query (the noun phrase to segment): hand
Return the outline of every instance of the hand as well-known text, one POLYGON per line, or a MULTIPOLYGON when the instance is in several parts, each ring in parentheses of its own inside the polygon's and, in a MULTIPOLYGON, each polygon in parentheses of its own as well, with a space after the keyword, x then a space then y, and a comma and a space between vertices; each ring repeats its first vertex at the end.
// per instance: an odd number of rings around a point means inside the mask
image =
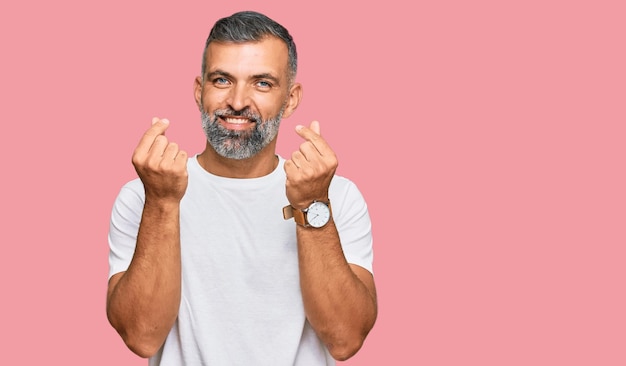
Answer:
POLYGON ((301 209, 307 207, 313 200, 321 200, 328 201, 328 190, 332 179, 335 173, 338 163, 335 153, 321 136, 319 122, 313 121, 308 128, 303 126, 296 126, 296 132, 306 141, 301 144, 298 151, 294 152, 289 160, 285 161, 284 168, 287 176, 286 183, 286 194, 291 206, 297 209, 301 209))
POLYGON ((172 200, 179 202, 182 198, 186 190, 188 182, 187 163, 187 153, 179 148, 177 143, 169 142, 164 133, 169 126, 169 120, 155 117, 152 121, 152 127, 148 129, 141 139, 133 154, 132 162, 144 186, 147 200, 152 199, 172 200))

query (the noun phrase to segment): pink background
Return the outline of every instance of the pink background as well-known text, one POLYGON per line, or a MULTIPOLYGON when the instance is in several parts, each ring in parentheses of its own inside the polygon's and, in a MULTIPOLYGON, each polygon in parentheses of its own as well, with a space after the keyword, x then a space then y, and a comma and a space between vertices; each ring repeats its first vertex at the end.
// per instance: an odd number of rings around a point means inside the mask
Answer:
POLYGON ((294 34, 300 54, 299 80, 305 85, 302 108, 284 122, 278 152, 287 156, 300 143, 292 127, 316 119, 340 158, 339 173, 356 181, 368 201, 374 224, 376 274, 380 307, 379 319, 362 350, 344 365, 626 365, 625 227, 626 31, 623 1, 408 1, 356 2, 351 7, 339 1, 190 2, 120 1, 97 2, 67 1, 2 4, 0 12, 0 79, 2 130, 2 264, 0 268, 3 365, 148 365, 128 351, 106 320, 107 234, 111 205, 121 185, 135 176, 130 161, 132 150, 153 116, 168 117, 173 123, 167 135, 192 154, 201 151, 204 141, 192 94, 192 79, 199 73, 203 43, 214 20, 242 9, 259 10, 281 22, 294 34))

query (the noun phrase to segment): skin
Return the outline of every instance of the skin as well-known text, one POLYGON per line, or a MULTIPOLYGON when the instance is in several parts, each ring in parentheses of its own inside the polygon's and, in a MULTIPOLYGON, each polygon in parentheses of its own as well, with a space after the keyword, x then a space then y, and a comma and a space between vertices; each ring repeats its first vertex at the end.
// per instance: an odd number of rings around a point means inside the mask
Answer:
POLYGON ((179 204, 187 187, 188 177, 186 167, 188 154, 178 148, 177 144, 168 141, 164 134, 169 125, 168 121, 155 118, 152 126, 143 136, 133 154, 132 162, 145 187, 145 202, 137 239, 135 254, 127 271, 116 274, 110 278, 107 296, 107 315, 110 322, 133 352, 142 357, 151 357, 163 343, 177 316, 181 295, 181 264, 180 247, 179 204))
MULTIPOLYGON (((128 270, 110 277, 107 299, 107 312, 109 320, 131 350, 142 357, 150 357, 161 347, 176 318, 181 299, 180 202, 187 187, 186 154, 164 136, 170 122, 154 118, 152 126, 141 139, 133 155, 133 164, 145 187, 146 200, 138 235, 136 251, 128 270)), ((346 262, 333 219, 321 229, 305 228, 296 224, 301 288, 307 319, 334 358, 344 361, 356 353, 374 324, 377 314, 376 290, 372 274, 364 268, 346 262)), ((266 120, 275 116, 283 108, 283 118, 289 117, 297 107, 302 97, 302 86, 288 80, 288 58, 286 45, 280 39, 269 37, 259 42, 238 44, 224 43, 211 43, 207 52, 207 70, 194 81, 194 96, 198 107, 210 115, 216 110, 227 108, 238 111, 248 108, 266 120)), ((304 141, 285 163, 287 199, 294 208, 305 208, 314 200, 328 200, 328 189, 338 163, 335 153, 321 136, 319 123, 315 121, 308 127, 298 125, 295 131, 304 141)), ((215 175, 237 178, 252 178, 267 175, 275 169, 278 162, 275 152, 276 138, 257 154, 247 159, 229 159, 218 154, 208 142, 198 161, 203 168, 215 175)), ((252 129, 255 123, 244 119, 230 124, 226 116, 217 120, 225 127, 242 131, 252 129)))
MULTIPOLYGON (((345 360, 351 357, 360 349, 365 338, 373 326, 377 315, 377 302, 375 284, 371 273, 358 265, 348 264, 343 253, 337 229, 331 216, 331 221, 322 228, 306 228, 297 224, 297 232, 300 280, 305 310, 307 318, 319 337, 326 345, 333 357, 338 360, 345 360)), ((314 200, 328 201, 328 189, 338 163, 334 152, 321 136, 319 122, 313 121, 309 128, 297 125, 296 132, 305 140, 284 165, 287 176, 286 189, 288 199, 294 208, 305 208, 314 200)))

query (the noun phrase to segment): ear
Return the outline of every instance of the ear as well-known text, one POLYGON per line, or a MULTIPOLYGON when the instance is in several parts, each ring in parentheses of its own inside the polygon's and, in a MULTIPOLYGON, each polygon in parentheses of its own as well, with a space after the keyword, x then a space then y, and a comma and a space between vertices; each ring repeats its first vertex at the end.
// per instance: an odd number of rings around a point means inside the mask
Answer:
POLYGON ((197 105, 200 110, 202 110, 202 99, 203 81, 203 77, 199 76, 195 78, 194 83, 194 97, 197 105))
POLYGON ((295 110, 298 106, 302 98, 303 89, 301 83, 294 83, 291 87, 289 92, 288 101, 285 110, 283 114, 283 118, 289 117, 295 110))

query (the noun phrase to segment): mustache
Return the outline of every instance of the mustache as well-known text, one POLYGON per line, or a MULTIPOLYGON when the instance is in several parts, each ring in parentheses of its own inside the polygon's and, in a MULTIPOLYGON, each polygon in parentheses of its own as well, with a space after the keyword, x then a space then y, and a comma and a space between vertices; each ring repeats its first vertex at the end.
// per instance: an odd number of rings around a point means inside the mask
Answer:
POLYGON ((251 111, 249 107, 247 107, 239 111, 234 110, 229 108, 221 109, 214 111, 213 115, 216 117, 222 117, 226 116, 241 117, 247 118, 256 123, 261 123, 262 119, 260 115, 251 111))

